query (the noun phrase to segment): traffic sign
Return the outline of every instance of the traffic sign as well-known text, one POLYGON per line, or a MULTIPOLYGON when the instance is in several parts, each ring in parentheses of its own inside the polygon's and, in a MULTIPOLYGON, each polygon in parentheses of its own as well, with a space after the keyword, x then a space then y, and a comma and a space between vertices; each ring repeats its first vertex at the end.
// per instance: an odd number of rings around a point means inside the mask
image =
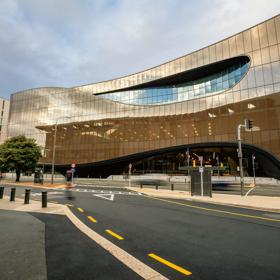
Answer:
POLYGON ((199 172, 202 173, 204 172, 204 167, 199 166, 201 167, 199 167, 199 172))

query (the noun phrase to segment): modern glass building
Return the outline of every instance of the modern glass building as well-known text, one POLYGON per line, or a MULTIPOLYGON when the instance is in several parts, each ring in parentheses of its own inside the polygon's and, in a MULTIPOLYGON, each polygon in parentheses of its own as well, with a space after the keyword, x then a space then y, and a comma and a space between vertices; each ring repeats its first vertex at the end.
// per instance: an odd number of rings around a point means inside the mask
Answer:
POLYGON ((280 177, 280 46, 280 15, 214 44, 174 60, 138 73, 104 82, 71 88, 38 88, 18 92, 12 95, 8 132, 10 137, 22 134, 35 139, 42 148, 43 156, 40 162, 48 167, 52 160, 52 153, 56 137, 56 149, 55 164, 58 171, 65 172, 74 161, 77 165, 77 175, 88 177, 127 173, 129 162, 133 165, 132 171, 136 173, 161 172, 172 174, 185 174, 188 167, 197 163, 198 156, 203 156, 205 166, 223 166, 222 174, 236 174, 238 167, 236 132, 238 124, 244 123, 244 119, 252 119, 254 125, 251 131, 242 131, 245 173, 252 175, 252 154, 256 159, 256 174, 260 176, 280 177), (56 125, 57 133, 54 138, 56 125))

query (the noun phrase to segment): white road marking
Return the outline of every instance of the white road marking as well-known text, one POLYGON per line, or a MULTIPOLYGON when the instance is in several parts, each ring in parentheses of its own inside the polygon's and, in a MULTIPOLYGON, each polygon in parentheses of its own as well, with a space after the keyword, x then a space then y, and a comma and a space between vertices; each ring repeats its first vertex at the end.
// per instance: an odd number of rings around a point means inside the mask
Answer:
MULTIPOLYGON (((73 188, 73 189, 70 190, 73 192, 88 193, 92 193, 93 195, 108 196, 110 197, 116 195, 131 195, 142 196, 142 193, 137 192, 119 191, 110 191, 98 190, 73 188)), ((64 191, 61 189, 58 191, 49 191, 48 194, 53 196, 56 195, 64 195, 64 191)), ((33 192, 32 191, 31 196, 35 197, 37 196, 41 196, 41 192, 33 192)), ((24 194, 21 195, 24 196, 24 194)), ((111 200, 113 199, 108 199, 111 200)))
POLYGON ((144 279, 164 280, 168 280, 168 279, 153 269, 131 255, 127 252, 122 249, 100 235, 87 226, 74 215, 69 208, 65 206, 64 210, 67 216, 76 227, 94 241, 110 253, 116 258, 139 275, 144 279))
POLYGON ((99 197, 107 200, 113 201, 114 199, 114 194, 101 194, 103 195, 99 194, 94 194, 93 196, 99 197), (109 199, 108 197, 109 195, 109 199))

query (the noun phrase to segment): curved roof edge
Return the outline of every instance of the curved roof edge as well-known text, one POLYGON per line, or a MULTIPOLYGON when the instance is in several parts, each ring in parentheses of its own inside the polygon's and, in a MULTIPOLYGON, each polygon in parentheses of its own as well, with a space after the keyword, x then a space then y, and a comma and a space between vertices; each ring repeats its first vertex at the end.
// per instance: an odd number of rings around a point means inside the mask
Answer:
POLYGON ((136 72, 127 75, 121 76, 111 79, 101 81, 94 83, 83 84, 78 86, 68 87, 58 87, 60 86, 54 87, 56 86, 50 87, 45 87, 31 88, 15 92, 11 94, 11 96, 29 91, 33 90, 46 89, 57 89, 61 90, 70 89, 78 89, 76 90, 82 89, 85 87, 91 86, 95 86, 101 84, 108 83, 115 80, 120 80, 148 71, 176 61, 176 60, 181 59, 187 56, 191 55, 204 49, 215 45, 218 44, 223 41, 231 38, 256 27, 266 22, 278 17, 280 15, 279 13, 263 21, 245 29, 232 35, 213 43, 209 45, 196 50, 168 61, 152 67, 136 72))
POLYGON ((80 85, 79 86, 69 87, 72 88, 78 89, 80 88, 93 85, 96 85, 109 82, 116 80, 123 79, 129 77, 133 75, 139 74, 143 72, 151 70, 157 67, 164 66, 162 65, 168 64, 182 58, 186 56, 191 55, 195 53, 211 46, 213 46, 225 40, 227 40, 242 33, 254 28, 268 21, 278 17, 280 15, 279 13, 271 17, 241 31, 229 36, 211 44, 193 51, 184 55, 179 56, 174 59, 164 62, 160 64, 146 69, 122 76, 117 77, 112 79, 104 80, 99 82, 86 84, 80 85))

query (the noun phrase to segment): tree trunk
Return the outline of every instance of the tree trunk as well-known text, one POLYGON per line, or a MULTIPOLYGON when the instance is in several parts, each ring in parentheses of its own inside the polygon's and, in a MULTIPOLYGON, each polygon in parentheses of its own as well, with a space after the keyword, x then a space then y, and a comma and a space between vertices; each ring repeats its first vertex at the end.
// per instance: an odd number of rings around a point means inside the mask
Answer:
POLYGON ((16 171, 16 182, 19 182, 20 178, 20 171, 18 168, 16 171))

